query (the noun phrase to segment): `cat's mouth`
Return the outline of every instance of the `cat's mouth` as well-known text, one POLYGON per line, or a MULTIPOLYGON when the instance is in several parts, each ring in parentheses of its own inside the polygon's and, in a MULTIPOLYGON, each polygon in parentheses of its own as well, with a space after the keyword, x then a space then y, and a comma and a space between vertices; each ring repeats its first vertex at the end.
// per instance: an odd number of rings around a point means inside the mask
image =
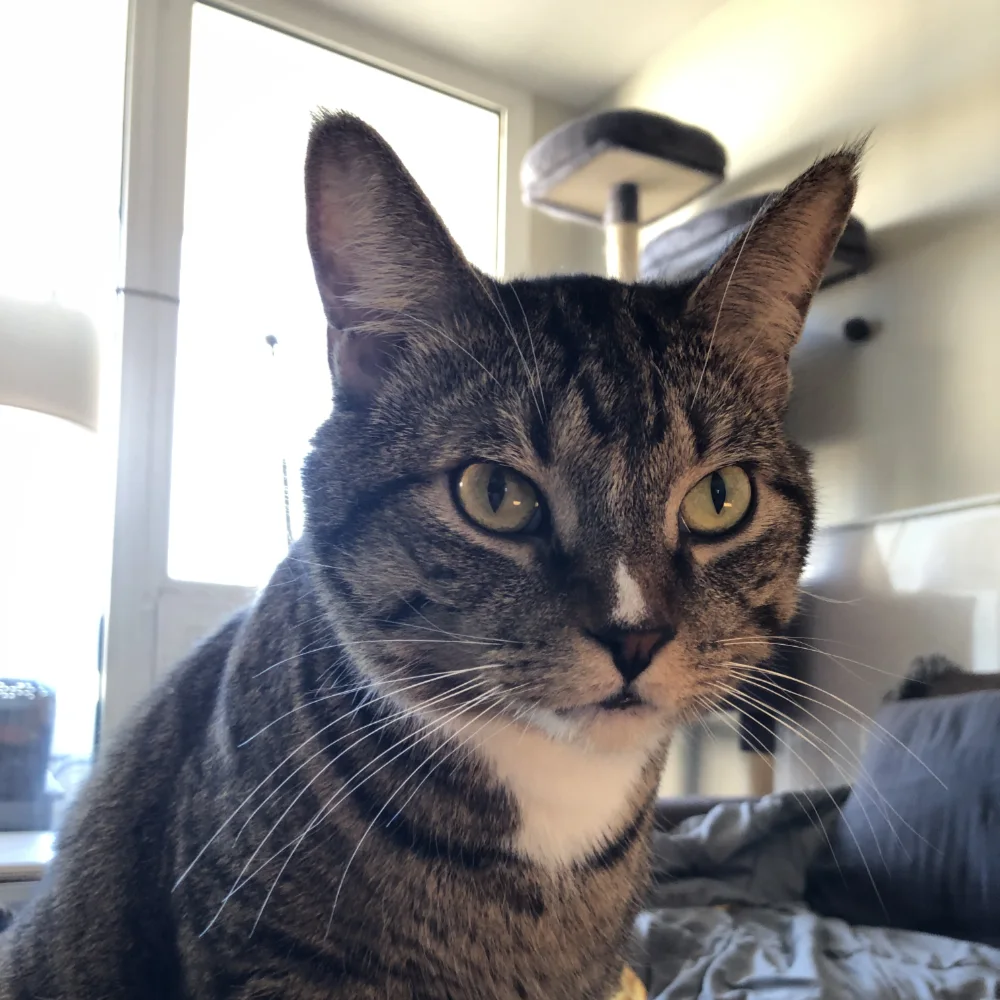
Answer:
POLYGON ((614 694, 600 701, 570 708, 555 709, 557 715, 567 717, 583 713, 605 712, 614 713, 628 713, 649 711, 655 708, 652 702, 645 699, 630 687, 622 687, 614 694))
POLYGON ((623 687, 618 692, 598 703, 597 707, 607 711, 623 711, 643 707, 652 707, 651 703, 642 698, 638 693, 631 689, 623 687))

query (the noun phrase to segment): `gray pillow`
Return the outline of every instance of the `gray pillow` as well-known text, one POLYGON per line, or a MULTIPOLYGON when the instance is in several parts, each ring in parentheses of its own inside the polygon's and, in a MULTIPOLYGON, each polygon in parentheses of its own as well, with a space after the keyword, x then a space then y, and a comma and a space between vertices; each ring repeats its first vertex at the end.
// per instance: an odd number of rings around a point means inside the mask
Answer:
POLYGON ((874 727, 863 760, 864 770, 830 832, 831 849, 824 851, 811 871, 807 895, 810 906, 819 913, 853 923, 909 929, 1000 945, 1000 690, 972 694, 901 701, 885 705, 875 718, 890 736, 874 727))

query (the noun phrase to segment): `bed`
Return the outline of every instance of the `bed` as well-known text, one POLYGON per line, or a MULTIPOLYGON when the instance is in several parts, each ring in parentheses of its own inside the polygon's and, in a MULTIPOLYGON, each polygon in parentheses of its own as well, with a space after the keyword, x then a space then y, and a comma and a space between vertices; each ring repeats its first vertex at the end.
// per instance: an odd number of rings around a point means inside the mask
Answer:
POLYGON ((855 787, 771 795, 759 800, 661 804, 654 841, 654 871, 645 907, 636 924, 631 965, 646 986, 650 1000, 855 1000, 982 1000, 1000 997, 1000 690, 891 702, 876 716, 884 738, 869 743, 855 787))

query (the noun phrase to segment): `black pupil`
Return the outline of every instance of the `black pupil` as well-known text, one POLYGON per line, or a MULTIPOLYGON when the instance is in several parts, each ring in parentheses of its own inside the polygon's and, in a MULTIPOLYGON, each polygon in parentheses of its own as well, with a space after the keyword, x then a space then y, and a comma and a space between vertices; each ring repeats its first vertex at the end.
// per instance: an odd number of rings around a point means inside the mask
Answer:
POLYGON ((501 467, 494 467, 488 480, 486 494, 489 505, 494 513, 498 511, 503 501, 506 494, 506 488, 507 478, 506 473, 501 467))
POLYGON ((714 472, 711 477, 710 484, 710 492, 714 508, 717 514, 721 513, 726 500, 727 491, 724 479, 719 472, 714 472))

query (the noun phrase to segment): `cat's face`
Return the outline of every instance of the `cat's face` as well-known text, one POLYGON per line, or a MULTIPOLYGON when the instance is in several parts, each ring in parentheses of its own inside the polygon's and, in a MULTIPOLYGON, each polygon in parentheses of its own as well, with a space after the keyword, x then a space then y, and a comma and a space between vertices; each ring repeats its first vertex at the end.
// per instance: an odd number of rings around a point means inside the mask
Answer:
POLYGON ((806 457, 783 433, 788 356, 809 301, 850 209, 855 155, 824 161, 797 183, 697 288, 669 289, 580 277, 497 285, 468 266, 402 168, 378 138, 356 120, 334 116, 316 124, 307 167, 310 243, 329 319, 336 406, 306 467, 307 529, 318 580, 353 658, 398 703, 435 719, 508 717, 561 738, 610 749, 654 743, 678 719, 719 700, 736 664, 766 660, 769 636, 791 619, 812 525, 812 496, 806 457))

